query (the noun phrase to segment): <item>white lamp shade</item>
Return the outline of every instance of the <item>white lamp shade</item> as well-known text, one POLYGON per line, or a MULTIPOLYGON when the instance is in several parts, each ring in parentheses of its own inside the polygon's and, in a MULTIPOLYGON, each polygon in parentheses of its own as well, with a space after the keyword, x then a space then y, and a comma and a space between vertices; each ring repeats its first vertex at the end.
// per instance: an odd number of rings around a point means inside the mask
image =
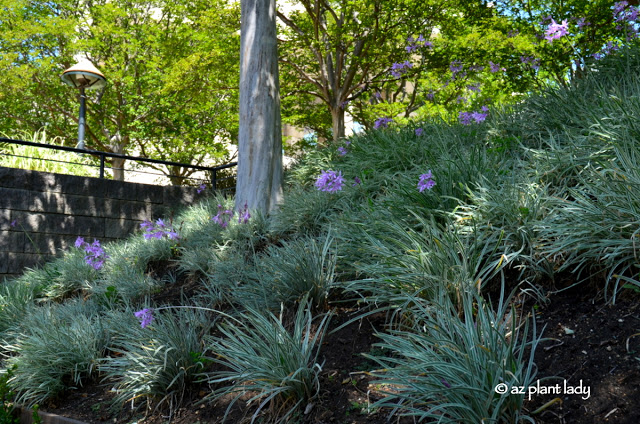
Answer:
POLYGON ((61 76, 62 81, 75 88, 96 89, 104 87, 106 83, 106 78, 90 61, 86 60, 80 62, 66 70, 65 70, 61 76))

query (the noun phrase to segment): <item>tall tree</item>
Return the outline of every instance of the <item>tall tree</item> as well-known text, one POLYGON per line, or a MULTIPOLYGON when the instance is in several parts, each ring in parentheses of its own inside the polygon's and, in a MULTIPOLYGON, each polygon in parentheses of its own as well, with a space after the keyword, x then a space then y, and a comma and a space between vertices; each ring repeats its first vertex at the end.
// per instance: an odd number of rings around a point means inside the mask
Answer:
POLYGON ((276 15, 275 0, 241 0, 240 104, 239 149, 236 197, 236 208, 241 208, 245 205, 250 209, 265 212, 272 212, 282 199, 282 145, 279 88, 278 59, 276 31, 276 15))
POLYGON ((289 2, 293 8, 291 12, 278 11, 278 16, 284 27, 282 38, 282 59, 284 76, 283 80, 287 82, 286 95, 315 99, 325 107, 331 119, 333 141, 345 136, 345 110, 347 105, 370 90, 372 86, 390 78, 389 70, 392 63, 397 62, 404 52, 402 44, 408 35, 421 31, 430 33, 435 24, 450 6, 451 1, 383 0, 298 0, 289 2))
MULTIPOLYGON (((226 153, 223 141, 237 137, 237 62, 239 10, 231 1, 177 0, 143 0, 132 3, 125 0, 60 0, 48 1, 0 0, 0 87, 0 107, 6 113, 0 114, 0 131, 8 132, 21 129, 36 130, 46 126, 49 134, 63 137, 72 145, 77 118, 78 94, 61 83, 60 74, 81 56, 90 60, 106 75, 109 82, 101 98, 95 92, 87 103, 87 144, 89 148, 116 153, 130 153, 134 150, 153 158, 211 164, 222 160, 226 153)), ((185 170, 162 168, 170 176, 185 176, 185 170)), ((112 168, 123 168, 116 160, 112 168)), ((122 173, 115 172, 115 178, 122 178, 122 173)))

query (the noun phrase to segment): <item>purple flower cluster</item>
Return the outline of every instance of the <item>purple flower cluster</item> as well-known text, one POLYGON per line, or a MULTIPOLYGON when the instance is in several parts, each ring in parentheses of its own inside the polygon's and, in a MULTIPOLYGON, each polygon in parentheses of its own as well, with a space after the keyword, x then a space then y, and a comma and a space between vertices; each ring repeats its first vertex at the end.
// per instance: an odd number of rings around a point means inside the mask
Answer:
POLYGON ((434 180, 433 181, 433 176, 431 171, 430 169, 427 173, 420 175, 418 185, 419 192, 423 192, 425 190, 429 190, 433 188, 436 184, 434 180))
POLYGON ((401 63, 393 63, 392 67, 390 72, 393 77, 398 78, 408 71, 408 69, 412 68, 413 64, 408 61, 405 61, 401 63))
POLYGON ((479 93, 481 92, 480 83, 477 83, 473 84, 467 85, 467 89, 470 91, 474 92, 479 93))
POLYGON ((109 257, 101 246, 99 240, 94 239, 94 242, 90 244, 84 241, 83 237, 78 237, 75 242, 75 247, 84 249, 86 254, 85 258, 85 262, 96 270, 98 270, 102 268, 107 258, 109 257))
POLYGON ((222 205, 218 204, 218 212, 213 218, 212 216, 212 221, 218 224, 223 228, 227 227, 234 214, 234 212, 228 209, 224 209, 222 205))
POLYGON ((490 72, 495 73, 499 72, 504 70, 499 63, 495 63, 489 60, 490 72))
POLYGON ((524 64, 528 64, 532 67, 531 68, 537 71, 539 69, 540 65, 540 60, 539 58, 535 58, 531 56, 520 56, 520 62, 524 64))
POLYGON ((422 136, 424 131, 423 128, 420 127, 415 129, 415 135, 419 137, 422 136))
POLYGON ((144 328, 150 324, 154 320, 153 313, 153 309, 149 308, 145 308, 141 310, 134 313, 135 317, 139 319, 141 323, 141 327, 144 328))
POLYGON ((206 184, 202 184, 198 187, 197 192, 198 194, 202 193, 206 188, 206 184))
POLYGON ((167 226, 162 219, 158 219, 153 223, 147 220, 143 221, 139 226, 145 231, 144 238, 147 240, 154 238, 157 239, 161 239, 164 235, 169 239, 173 240, 177 240, 179 237, 178 233, 173 230, 172 226, 167 226))
POLYGON ((640 12, 640 7, 636 6, 629 6, 628 1, 621 1, 615 3, 613 7, 613 15, 614 21, 618 23, 615 29, 627 31, 627 41, 631 41, 633 39, 638 37, 637 22, 638 16, 640 12))
POLYGON ((315 186, 318 190, 333 193, 342 190, 344 182, 344 179, 340 171, 337 172, 330 170, 324 171, 318 177, 316 181, 315 186))
POLYGON ((556 23, 555 19, 551 19, 551 23, 545 32, 545 39, 552 43, 553 40, 561 38, 563 36, 568 34, 568 24, 567 19, 563 20, 561 24, 556 23))
POLYGON ((416 39, 415 40, 412 36, 408 37, 407 42, 410 44, 405 48, 408 53, 411 53, 421 47, 429 47, 429 48, 433 46, 431 42, 425 40, 423 36, 419 35, 420 36, 416 39))
POLYGON ((348 152, 348 151, 345 146, 342 146, 338 147, 337 151, 340 156, 345 156, 348 152))
POLYGON ((487 106, 482 106, 481 111, 463 112, 459 112, 459 122, 464 125, 468 125, 473 122, 478 123, 483 122, 487 118, 488 114, 488 110, 489 110, 487 106))
POLYGON ((374 129, 388 128, 388 125, 394 120, 391 118, 386 117, 382 117, 377 119, 374 123, 374 129))

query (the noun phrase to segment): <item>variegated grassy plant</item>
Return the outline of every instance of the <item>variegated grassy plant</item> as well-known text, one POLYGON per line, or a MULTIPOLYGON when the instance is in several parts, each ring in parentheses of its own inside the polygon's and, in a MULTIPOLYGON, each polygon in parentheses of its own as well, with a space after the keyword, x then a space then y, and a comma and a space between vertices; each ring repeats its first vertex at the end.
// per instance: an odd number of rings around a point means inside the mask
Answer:
POLYGON ((314 318, 309 304, 305 300, 300 304, 290 329, 283 319, 283 315, 279 317, 250 308, 233 319, 227 319, 220 326, 221 336, 210 339, 209 349, 212 355, 211 360, 223 366, 225 370, 208 373, 207 380, 212 386, 211 400, 217 401, 232 396, 225 414, 224 421, 235 403, 246 393, 250 393, 250 398, 247 402, 255 411, 252 417, 252 422, 262 415, 267 414, 270 422, 285 422, 309 407, 319 393, 319 376, 322 369, 322 364, 319 359, 319 352, 329 320, 329 315, 318 316, 314 318))
POLYGON ((442 423, 466 423, 471 424, 495 422, 516 423, 526 421, 533 422, 522 409, 526 394, 511 394, 511 389, 532 384, 536 373, 533 359, 539 337, 536 333, 535 320, 531 333, 528 318, 516 319, 517 312, 509 308, 507 299, 495 310, 482 298, 471 292, 464 292, 461 305, 454 303, 446 291, 442 290, 430 301, 413 297, 406 302, 413 306, 406 312, 412 315, 412 327, 378 334, 382 341, 374 345, 388 353, 385 357, 364 355, 381 366, 371 373, 380 380, 373 382, 387 395, 372 406, 389 408, 401 415, 412 416, 419 421, 432 420, 442 423), (507 394, 496 394, 496 387, 501 384, 507 385, 507 394))

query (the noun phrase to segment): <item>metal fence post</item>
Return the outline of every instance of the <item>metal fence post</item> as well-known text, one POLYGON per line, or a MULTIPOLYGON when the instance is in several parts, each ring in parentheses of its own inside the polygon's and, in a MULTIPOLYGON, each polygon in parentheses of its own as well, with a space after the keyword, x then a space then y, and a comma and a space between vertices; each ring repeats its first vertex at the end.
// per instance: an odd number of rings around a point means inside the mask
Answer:
POLYGON ((101 154, 100 157, 100 167, 99 178, 102 179, 104 178, 104 171, 105 159, 105 155, 101 154))

